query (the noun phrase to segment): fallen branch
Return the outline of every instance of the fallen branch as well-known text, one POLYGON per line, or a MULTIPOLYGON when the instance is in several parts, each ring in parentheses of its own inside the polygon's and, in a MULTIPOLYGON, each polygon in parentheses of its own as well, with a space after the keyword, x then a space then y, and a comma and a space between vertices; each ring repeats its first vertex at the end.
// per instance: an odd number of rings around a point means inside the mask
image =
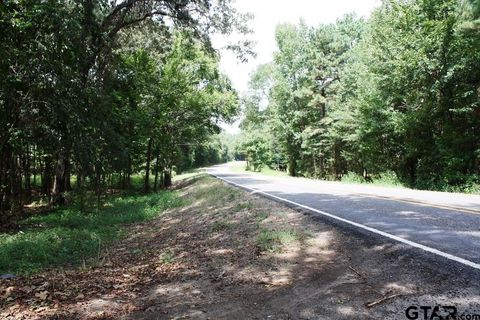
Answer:
POLYGON ((399 296, 404 295, 402 294, 394 294, 392 295, 386 296, 380 299, 366 304, 365 306, 368 308, 370 308, 388 300, 392 299, 399 296))
POLYGON ((362 274, 358 271, 352 267, 350 266, 347 267, 352 271, 358 276, 361 278, 366 279, 366 276, 362 274))

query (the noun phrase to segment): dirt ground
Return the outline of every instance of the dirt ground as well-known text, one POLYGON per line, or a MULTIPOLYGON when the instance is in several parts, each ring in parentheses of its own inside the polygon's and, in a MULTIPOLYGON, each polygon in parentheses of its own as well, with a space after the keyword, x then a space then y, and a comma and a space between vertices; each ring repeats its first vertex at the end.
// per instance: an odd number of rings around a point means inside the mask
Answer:
POLYGON ((147 222, 128 226, 128 237, 103 252, 99 266, 72 270, 50 270, 38 275, 0 281, 0 319, 406 319, 405 310, 409 305, 455 305, 460 312, 466 311, 480 313, 479 277, 455 274, 425 259, 414 258, 403 246, 371 239, 334 226, 274 202, 232 187, 210 177, 198 177, 182 181, 177 187, 189 205, 169 211, 155 219, 147 222))

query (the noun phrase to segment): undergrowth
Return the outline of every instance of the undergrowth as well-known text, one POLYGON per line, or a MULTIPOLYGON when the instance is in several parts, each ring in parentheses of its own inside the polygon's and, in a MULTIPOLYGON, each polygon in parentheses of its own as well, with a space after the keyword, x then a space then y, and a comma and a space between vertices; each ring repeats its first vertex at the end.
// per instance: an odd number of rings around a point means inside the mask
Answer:
POLYGON ((114 198, 102 208, 93 212, 85 213, 74 207, 57 210, 46 215, 34 216, 21 221, 22 231, 15 234, 0 234, 0 273, 28 274, 39 271, 48 267, 71 266, 87 264, 94 264, 98 260, 102 248, 113 241, 122 237, 125 224, 144 221, 155 217, 167 209, 182 206, 184 202, 175 191, 163 191, 154 194, 119 197, 114 198))

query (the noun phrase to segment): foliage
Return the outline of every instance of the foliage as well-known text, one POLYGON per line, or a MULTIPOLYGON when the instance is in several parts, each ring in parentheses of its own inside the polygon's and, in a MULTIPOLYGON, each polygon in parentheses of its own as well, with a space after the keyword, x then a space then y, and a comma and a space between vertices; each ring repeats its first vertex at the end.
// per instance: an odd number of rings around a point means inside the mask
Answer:
POLYGON ((61 209, 47 215, 31 217, 20 222, 24 227, 23 232, 11 235, 7 234, 0 235, 0 273, 29 273, 48 267, 55 266, 78 265, 83 261, 89 263, 96 263, 105 245, 122 236, 122 225, 149 220, 168 209, 184 205, 176 192, 165 191, 149 195, 120 197, 114 198, 103 210, 87 213, 81 212, 76 208, 61 209))
POLYGON ((273 230, 262 228, 259 234, 256 239, 257 244, 263 251, 276 252, 281 252, 283 246, 287 245, 299 239, 298 233, 294 230, 289 229, 283 230, 273 230))
POLYGON ((474 190, 480 171, 480 142, 477 138, 480 130, 480 73, 480 38, 475 24, 478 18, 475 1, 435 0, 388 0, 376 9, 367 22, 350 14, 331 24, 309 27, 302 22, 297 25, 285 24, 277 26, 276 37, 278 49, 271 64, 259 68, 252 76, 251 87, 244 104, 245 119, 242 128, 246 137, 263 137, 268 141, 267 148, 255 148, 264 155, 260 161, 273 168, 275 163, 267 154, 277 154, 278 159, 285 159, 290 175, 342 180, 373 181, 394 185, 403 184, 420 188, 447 190, 474 190))
POLYGON ((342 176, 341 180, 342 182, 351 183, 362 183, 366 182, 364 178, 360 175, 359 175, 354 172, 348 172, 348 173, 342 176))
MULTIPOLYGON (((131 189, 133 174, 142 172, 144 181, 142 188, 146 194, 153 189, 169 187, 173 170, 181 171, 195 166, 225 161, 223 147, 210 137, 220 131, 217 123, 231 121, 238 110, 238 98, 228 79, 219 70, 219 57, 210 44, 211 34, 248 33, 247 16, 236 11, 229 1, 126 0, 122 1, 40 1, 3 1, 0 5, 0 53, 2 57, 0 64, 0 125, 0 224, 7 227, 19 219, 25 206, 37 193, 52 206, 67 204, 66 192, 75 191, 81 200, 93 190, 99 207, 108 188, 131 189), (34 181, 42 181, 39 190, 34 190, 32 175, 34 181), (72 176, 76 177, 76 184, 72 185, 72 176)), ((250 42, 245 40, 242 45, 232 43, 229 47, 243 59, 249 58, 250 42)))

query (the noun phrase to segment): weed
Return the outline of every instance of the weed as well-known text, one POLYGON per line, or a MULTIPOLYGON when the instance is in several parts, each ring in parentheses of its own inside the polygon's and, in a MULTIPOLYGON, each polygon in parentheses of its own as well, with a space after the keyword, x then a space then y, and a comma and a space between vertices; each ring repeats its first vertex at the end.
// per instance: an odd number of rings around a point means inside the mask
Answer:
POLYGON ((282 246, 286 245, 295 241, 299 239, 298 233, 294 230, 288 229, 290 230, 277 230, 261 229, 259 234, 256 239, 256 243, 263 251, 276 252, 281 252, 282 246))
POLYGON ((269 214, 265 212, 261 212, 257 214, 256 219, 257 222, 261 222, 269 217, 269 214))
POLYGON ((347 183, 365 183, 365 178, 353 172, 348 172, 348 173, 342 176, 341 181, 347 183))
POLYGON ((131 250, 131 253, 135 255, 139 255, 143 253, 143 250, 139 248, 135 248, 131 250))
POLYGON ((162 255, 160 257, 160 262, 163 264, 169 264, 173 263, 175 257, 173 252, 169 250, 165 251, 167 252, 162 253, 162 255))
POLYGON ((240 211, 246 209, 248 210, 253 209, 254 205, 250 202, 242 202, 244 203, 240 203, 235 206, 234 211, 240 211))
POLYGON ((230 229, 233 227, 233 223, 226 220, 222 220, 218 221, 215 221, 211 228, 211 232, 218 232, 223 230, 230 229))

